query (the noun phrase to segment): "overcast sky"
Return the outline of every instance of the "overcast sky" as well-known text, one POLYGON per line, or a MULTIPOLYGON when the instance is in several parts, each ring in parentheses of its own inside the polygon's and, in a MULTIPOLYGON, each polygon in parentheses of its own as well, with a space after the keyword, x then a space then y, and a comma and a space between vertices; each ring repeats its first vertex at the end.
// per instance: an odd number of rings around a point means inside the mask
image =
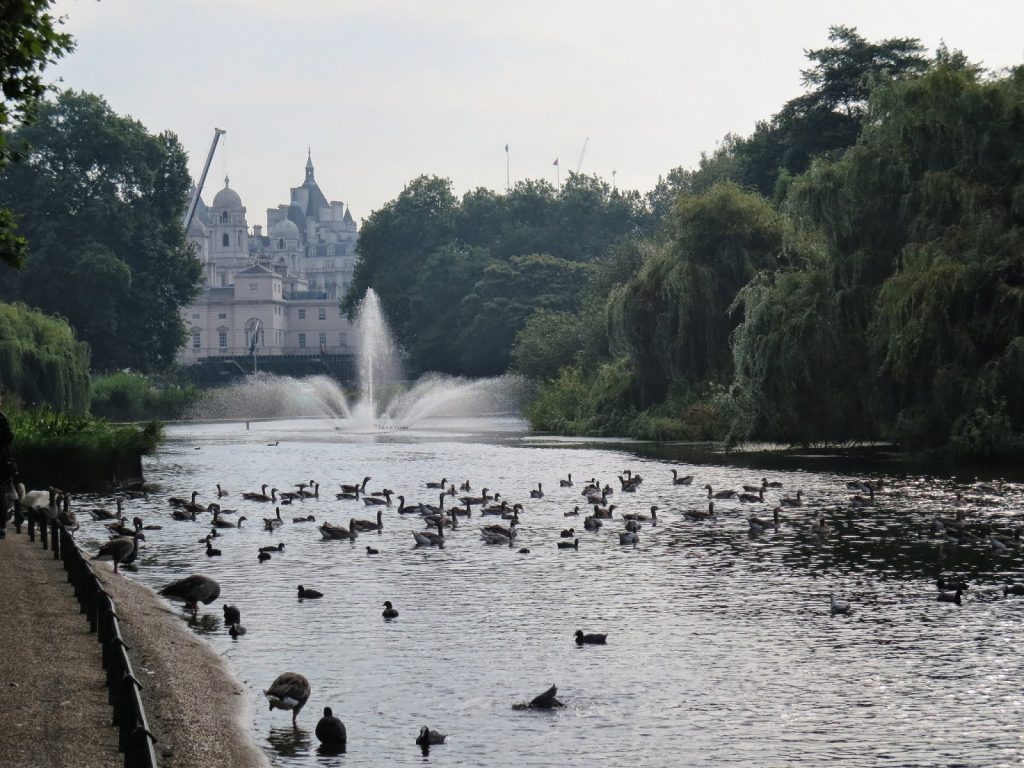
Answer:
POLYGON ((728 131, 744 134, 799 92, 804 50, 826 45, 828 25, 851 24, 870 40, 894 36, 918 37, 931 50, 942 40, 993 70, 1024 63, 1024 0, 829 0, 696 2, 643 0, 359 0, 59 0, 56 7, 77 41, 77 50, 49 72, 70 87, 102 94, 117 112, 134 116, 152 131, 173 130, 189 152, 192 175, 198 176, 216 126, 229 132, 212 165, 204 197, 208 202, 227 172, 247 207, 249 224, 264 223, 264 208, 288 201, 288 188, 302 183, 307 146, 311 146, 318 181, 328 198, 347 202, 358 220, 397 195, 407 181, 425 172, 451 178, 458 193, 477 186, 504 189, 508 141, 512 180, 542 177, 555 182, 555 157, 563 174, 577 167, 584 142, 589 138, 581 168, 625 187, 647 191, 669 168, 692 165, 728 131))

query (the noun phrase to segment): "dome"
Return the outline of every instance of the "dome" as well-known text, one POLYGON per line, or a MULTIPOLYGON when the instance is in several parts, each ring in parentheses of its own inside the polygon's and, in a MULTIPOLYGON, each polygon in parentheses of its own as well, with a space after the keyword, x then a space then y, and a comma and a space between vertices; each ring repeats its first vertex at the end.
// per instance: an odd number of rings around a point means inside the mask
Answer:
POLYGON ((229 180, 225 176, 225 187, 218 192, 214 198, 211 207, 216 210, 227 209, 243 209, 242 202, 238 193, 231 189, 228 185, 229 180))
POLYGON ((274 224, 270 231, 271 238, 299 239, 299 231, 294 222, 289 219, 285 218, 274 224))

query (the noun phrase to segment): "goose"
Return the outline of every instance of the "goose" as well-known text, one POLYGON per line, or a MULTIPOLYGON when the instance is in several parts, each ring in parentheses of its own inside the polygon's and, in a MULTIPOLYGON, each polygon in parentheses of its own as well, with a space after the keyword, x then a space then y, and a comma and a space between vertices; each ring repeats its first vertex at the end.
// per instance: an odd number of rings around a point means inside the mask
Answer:
POLYGON ((548 690, 534 698, 528 705, 529 708, 542 709, 560 708, 565 705, 556 698, 557 692, 557 687, 553 684, 548 690))
POLYGON ((672 469, 673 480, 673 484, 678 485, 689 486, 692 482, 694 478, 690 475, 679 477, 676 469, 672 469))
POLYGON ((112 539, 101 546, 97 554, 93 559, 100 560, 113 560, 113 573, 118 573, 118 565, 123 564, 128 564, 134 560, 138 551, 138 543, 140 539, 146 540, 140 530, 136 530, 131 537, 122 536, 112 539))
POLYGON ((875 500, 874 489, 869 486, 868 490, 869 496, 865 497, 858 494, 851 497, 850 501, 852 506, 858 508, 871 507, 875 507, 875 500))
POLYGON ((579 516, 580 512, 579 511, 579 506, 576 506, 572 512, 564 512, 563 515, 565 517, 575 516, 579 516))
POLYGON ((593 517, 600 519, 611 519, 617 506, 613 504, 608 506, 606 509, 601 509, 599 505, 594 505, 593 517))
POLYGON ((1005 597, 1011 594, 1014 595, 1024 595, 1024 584, 1014 583, 1010 583, 1005 585, 1004 584, 1003 592, 1005 597))
POLYGON ((384 490, 382 494, 384 498, 380 498, 372 495, 368 496, 364 496, 362 500, 364 504, 368 506, 379 505, 391 505, 391 496, 392 492, 389 490, 384 490))
POLYGON ((396 609, 393 608, 391 601, 385 601, 383 605, 384 605, 384 609, 382 613, 383 619, 390 620, 398 617, 399 613, 396 609))
POLYGON ((292 710, 293 714, 293 726, 296 725, 297 716, 309 698, 311 690, 308 680, 302 674, 291 672, 285 672, 277 677, 269 688, 263 692, 268 699, 271 712, 275 709, 292 710))
POLYGON ((133 527, 127 527, 127 518, 122 517, 118 523, 105 525, 112 535, 130 537, 138 530, 142 528, 142 519, 137 517, 133 518, 133 527))
POLYGON ((1016 528, 1013 532, 1012 536, 1008 536, 996 534, 991 534, 991 537, 1005 545, 1009 549, 1019 549, 1022 545, 1020 528, 1016 528))
POLYGON ((739 501, 746 503, 764 503, 764 487, 758 489, 757 494, 745 492, 738 494, 739 501))
POLYGON ((383 531, 383 526, 382 519, 383 511, 378 509, 376 522, 363 520, 353 519, 350 524, 355 527, 355 529, 361 532, 368 531, 383 531))
POLYGON ((187 511, 183 508, 177 508, 172 511, 173 519, 181 521, 196 521, 196 513, 195 509, 187 511))
MULTIPOLYGON (((465 509, 455 506, 449 509, 449 514, 453 516, 457 516, 472 517, 472 509, 471 505, 466 505, 465 509)), ((521 505, 518 505, 520 509, 521 509, 521 505)))
POLYGON ((471 488, 470 482, 467 478, 467 480, 460 485, 458 490, 466 492, 473 490, 471 488))
POLYGON ((514 536, 509 536, 502 533, 485 529, 481 529, 481 537, 484 542, 489 545, 506 545, 510 547, 514 545, 514 536))
POLYGON ((432 546, 443 547, 444 543, 444 537, 443 524, 438 522, 437 527, 438 531, 435 535, 432 531, 412 532, 417 546, 432 546))
POLYGON ((199 494, 199 491, 193 491, 191 497, 191 501, 184 505, 184 509, 197 513, 207 511, 207 507, 196 502, 196 499, 199 494))
POLYGON ((516 531, 515 527, 519 522, 516 520, 511 520, 508 528, 499 524, 491 524, 481 528, 481 530, 500 534, 513 539, 516 535, 516 531))
POLYGON ((284 550, 285 546, 284 542, 280 542, 276 545, 266 546, 259 548, 259 552, 280 552, 284 550))
POLYGON ((457 495, 457 491, 455 485, 451 483, 445 493, 449 496, 454 497, 457 495))
POLYGON ((305 589, 303 585, 298 585, 298 599, 318 599, 322 597, 322 593, 314 589, 305 589))
POLYGON ((530 497, 537 499, 543 498, 544 494, 542 488, 542 484, 538 482, 538 486, 536 490, 530 490, 530 497))
POLYGON ((1009 548, 1002 540, 989 534, 988 539, 992 552, 997 555, 1006 553, 1009 548))
POLYGON ((209 604, 218 598, 220 594, 220 586, 214 579, 203 575, 195 574, 171 583, 159 590, 158 594, 169 598, 184 600, 186 609, 191 610, 194 616, 198 610, 198 603, 209 604))
POLYGON ((340 486, 342 493, 357 493, 355 492, 365 493, 365 488, 371 477, 368 476, 363 478, 362 484, 341 484, 340 486))
POLYGON ((599 530, 602 525, 602 520, 592 516, 586 516, 584 519, 584 528, 589 531, 595 531, 599 530))
POLYGON ((220 483, 216 484, 217 492, 217 497, 222 498, 229 495, 228 491, 223 489, 220 483))
POLYGON ((795 498, 788 497, 784 498, 780 501, 780 505, 784 507, 803 507, 802 490, 797 490, 795 498))
POLYGON ((766 478, 762 478, 762 485, 766 488, 782 489, 783 483, 779 481, 773 481, 769 482, 766 478))
POLYGON ((657 523, 657 514, 658 507, 652 505, 650 508, 650 516, 640 513, 624 513, 621 517, 625 520, 640 522, 651 522, 656 525, 657 523))
POLYGON ((619 545, 631 545, 636 546, 639 541, 639 537, 637 533, 632 531, 624 531, 619 533, 619 545))
POLYGON ((317 520, 314 515, 311 514, 304 517, 293 517, 291 522, 295 523, 314 522, 317 520))
POLYGON ((515 521, 515 525, 519 525, 519 514, 522 510, 522 504, 514 504, 511 511, 506 511, 501 514, 501 518, 505 520, 515 521))
POLYGON ((220 549, 213 548, 212 543, 212 537, 208 536, 206 539, 206 557, 212 557, 221 556, 222 553, 220 549))
POLYGON ((625 529, 630 532, 637 533, 641 530, 642 526, 640 522, 635 520, 625 520, 625 529))
POLYGON ((560 533, 560 538, 572 538, 576 535, 573 527, 568 529, 563 529, 560 533))
POLYGON ((628 483, 639 485, 643 482, 643 478, 638 474, 633 473, 633 471, 629 469, 623 470, 623 474, 626 475, 626 479, 628 483))
POLYGON ((430 730, 425 724, 421 728, 415 743, 421 747, 444 744, 448 735, 434 730, 430 730))
POLYGON ((299 492, 281 492, 277 495, 281 504, 292 504, 295 500, 303 498, 299 492))
POLYGON ((493 504, 483 508, 480 511, 482 515, 503 515, 508 508, 508 500, 501 500, 500 504, 493 504))
POLYGON ((240 622, 240 610, 235 605, 223 605, 224 619, 224 623, 228 625, 232 624, 236 624, 240 622))
POLYGON ((744 484, 742 487, 743 491, 750 493, 756 493, 761 490, 767 487, 766 485, 766 481, 763 477, 761 485, 750 485, 744 484))
POLYGON ((242 528, 242 522, 247 520, 247 517, 243 516, 239 517, 236 522, 220 519, 219 514, 215 514, 214 518, 211 524, 217 528, 242 528))
POLYGON ((314 498, 319 498, 319 483, 311 480, 309 485, 303 488, 299 488, 298 493, 300 497, 305 499, 314 498), (313 487, 312 492, 305 489, 309 487, 313 487))
POLYGON ((703 487, 708 491, 707 499, 723 499, 734 498, 737 496, 737 492, 732 490, 725 490, 717 492, 713 492, 713 488, 709 483, 703 487))
POLYGON ((359 500, 360 496, 360 491, 358 488, 353 492, 343 492, 335 494, 337 500, 359 500))
POLYGON ((571 549, 578 550, 579 540, 577 537, 571 544, 567 541, 561 541, 557 542, 557 549, 571 549))
POLYGON ((779 523, 779 510, 777 507, 773 512, 773 520, 763 520, 754 515, 748 518, 749 529, 751 534, 757 535, 765 531, 770 527, 778 527, 779 523))
POLYGON ((833 614, 848 614, 850 611, 850 603, 847 601, 836 599, 834 595, 831 592, 829 596, 830 600, 830 612, 833 614))
POLYGON ((275 442, 266 444, 268 448, 269 447, 277 447, 279 444, 279 440, 275 440, 275 442))
POLYGON ((956 591, 966 591, 969 587, 968 581, 962 580, 947 580, 940 577, 936 581, 937 588, 941 591, 951 590, 956 591))
POLYGON ((576 644, 578 645, 593 644, 606 644, 607 634, 586 634, 581 630, 577 630, 574 635, 576 644))
POLYGON ((275 518, 264 518, 263 521, 266 529, 269 530, 282 526, 284 521, 281 517, 280 508, 276 506, 275 511, 275 518))
POLYGON ((234 640, 246 633, 246 628, 238 623, 233 623, 229 625, 229 634, 234 640))
POLYGON ((847 481, 845 485, 847 490, 856 491, 862 493, 867 493, 873 490, 873 487, 867 483, 859 480, 847 481))
POLYGON ((810 529, 813 534, 821 538, 825 538, 829 536, 832 531, 822 515, 816 523, 812 523, 810 529))
POLYGON ((347 742, 347 736, 345 727, 341 720, 333 715, 331 707, 324 707, 323 716, 318 722, 315 729, 315 734, 320 743, 326 747, 344 750, 347 742))
POLYGON ((703 521, 715 518, 714 502, 708 502, 708 510, 694 509, 690 509, 683 512, 684 517, 693 521, 703 521))
POLYGON ((117 509, 115 512, 102 508, 94 508, 87 510, 93 520, 113 520, 118 519, 122 516, 123 498, 119 497, 115 501, 117 509))
POLYGON ((961 530, 966 524, 965 515, 963 510, 957 509, 955 519, 943 518, 936 516, 933 519, 933 527, 936 532, 941 532, 950 529, 961 530))
POLYGON ((460 497, 460 502, 464 504, 475 505, 484 505, 494 497, 488 495, 488 488, 482 488, 482 495, 479 497, 460 497))
POLYGON ((442 478, 441 482, 426 482, 425 487, 429 489, 447 489, 447 478, 442 478))
POLYGON ((951 602, 961 605, 961 590, 958 589, 954 591, 946 591, 940 590, 937 594, 937 602, 951 602))
POLYGON ((379 554, 379 550, 376 549, 369 546, 367 546, 366 549, 367 555, 374 555, 379 554))
POLYGON ((242 499, 253 501, 266 501, 270 499, 270 497, 266 495, 266 490, 269 486, 266 484, 261 485, 261 492, 242 492, 242 499))
POLYGON ((317 528, 321 533, 324 540, 354 539, 357 533, 355 529, 351 527, 347 529, 343 526, 337 526, 327 522, 317 528))
POLYGON ((603 506, 607 505, 607 494, 604 490, 599 493, 595 492, 586 495, 587 502, 593 505, 603 506))
POLYGON ((572 476, 570 472, 567 476, 567 479, 561 480, 559 482, 560 487, 573 487, 572 476))
POLYGON ((62 500, 61 507, 58 513, 57 521, 66 528, 72 531, 77 531, 79 527, 77 516, 74 510, 70 509, 70 494, 66 492, 61 492, 62 500))

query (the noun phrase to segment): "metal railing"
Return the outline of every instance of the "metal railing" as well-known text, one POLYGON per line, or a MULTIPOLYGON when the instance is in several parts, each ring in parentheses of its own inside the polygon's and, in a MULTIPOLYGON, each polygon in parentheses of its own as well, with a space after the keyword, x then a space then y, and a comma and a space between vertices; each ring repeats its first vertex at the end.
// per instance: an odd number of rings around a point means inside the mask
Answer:
POLYGON ((102 661, 108 689, 108 701, 113 708, 113 723, 119 727, 119 749, 124 755, 124 768, 156 768, 157 762, 154 746, 156 739, 151 732, 145 713, 141 692, 141 684, 136 676, 128 654, 129 649, 122 636, 117 612, 112 598, 106 591, 69 531, 57 521, 47 521, 34 515, 27 515, 29 541, 35 541, 35 529, 38 524, 42 547, 52 549, 54 559, 61 559, 81 608, 81 612, 87 615, 91 632, 95 632, 102 647, 102 661))

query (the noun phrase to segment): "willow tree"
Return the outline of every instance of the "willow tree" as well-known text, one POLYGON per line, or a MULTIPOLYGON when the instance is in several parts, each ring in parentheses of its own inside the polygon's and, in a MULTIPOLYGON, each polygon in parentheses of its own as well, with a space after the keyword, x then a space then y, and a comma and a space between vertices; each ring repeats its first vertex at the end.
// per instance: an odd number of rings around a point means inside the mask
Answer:
POLYGON ((726 382, 733 376, 729 337, 741 317, 729 312, 738 291, 760 270, 774 268, 784 262, 785 221, 762 197, 743 191, 731 183, 717 184, 706 195, 680 198, 671 219, 669 241, 649 257, 634 277, 612 292, 608 307, 612 351, 628 356, 634 366, 640 405, 662 402, 672 384, 684 387, 708 381, 726 382))

